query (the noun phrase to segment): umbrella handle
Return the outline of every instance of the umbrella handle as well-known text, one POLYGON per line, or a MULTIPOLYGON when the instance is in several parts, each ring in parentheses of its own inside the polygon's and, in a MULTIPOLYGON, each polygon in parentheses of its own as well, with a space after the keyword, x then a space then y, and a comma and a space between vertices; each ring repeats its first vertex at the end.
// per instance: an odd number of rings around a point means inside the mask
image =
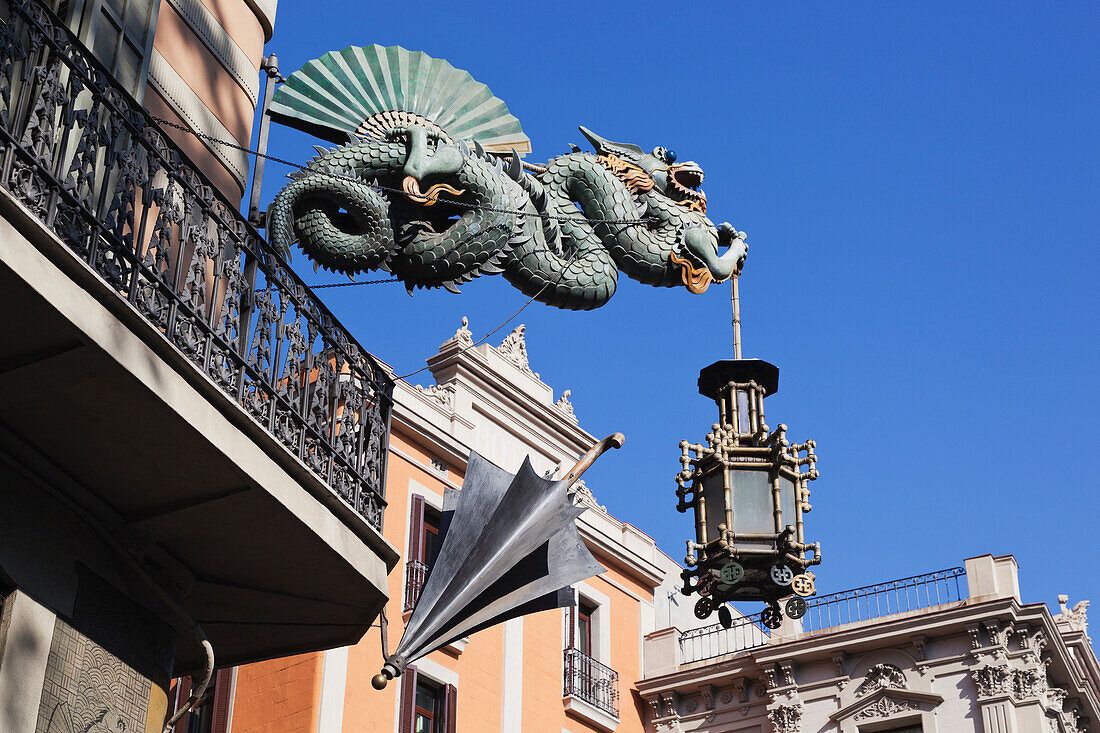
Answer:
POLYGON ((621 448, 625 442, 625 435, 617 432, 604 438, 585 453, 570 471, 563 480, 567 482, 567 486, 572 486, 591 465, 605 452, 611 448, 621 448))

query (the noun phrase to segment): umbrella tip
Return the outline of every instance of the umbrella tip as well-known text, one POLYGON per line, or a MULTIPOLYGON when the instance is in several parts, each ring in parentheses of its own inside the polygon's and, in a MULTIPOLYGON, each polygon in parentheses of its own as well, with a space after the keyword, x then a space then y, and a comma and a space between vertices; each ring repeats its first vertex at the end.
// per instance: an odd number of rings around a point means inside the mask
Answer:
MULTIPOLYGON (((383 666, 379 674, 373 677, 371 681, 372 687, 377 690, 381 690, 385 688, 389 680, 393 679, 400 675, 403 666, 399 667, 387 661, 383 666)), ((388 659, 393 659, 393 656, 388 659)))

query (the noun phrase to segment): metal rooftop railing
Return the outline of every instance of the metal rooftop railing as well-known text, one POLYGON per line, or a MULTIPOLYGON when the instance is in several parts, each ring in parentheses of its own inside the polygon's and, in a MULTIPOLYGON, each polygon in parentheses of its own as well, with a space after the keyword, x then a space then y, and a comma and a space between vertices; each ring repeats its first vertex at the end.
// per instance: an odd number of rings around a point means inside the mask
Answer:
MULTIPOLYGON (((818 631, 848 624, 876 619, 961 601, 967 597, 966 570, 961 567, 949 569, 825 595, 808 600, 806 615, 801 619, 803 631, 818 631)), ((733 626, 727 629, 718 624, 684 632, 680 639, 681 663, 689 663, 740 652, 766 645, 771 639, 770 632, 760 624, 756 615, 735 619, 733 626)))

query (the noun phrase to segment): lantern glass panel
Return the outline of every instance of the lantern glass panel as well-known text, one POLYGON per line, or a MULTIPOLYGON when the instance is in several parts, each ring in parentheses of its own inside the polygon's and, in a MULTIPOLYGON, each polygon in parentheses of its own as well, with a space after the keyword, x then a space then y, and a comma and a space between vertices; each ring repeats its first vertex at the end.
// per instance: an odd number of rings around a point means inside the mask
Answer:
POLYGON ((796 526, 795 499, 795 483, 791 480, 781 475, 779 476, 781 519, 781 530, 788 525, 796 526))
MULTIPOLYGON (((774 526, 772 488, 767 472, 737 469, 730 469, 728 473, 732 490, 734 531, 739 534, 743 533, 760 534, 775 534, 774 526)), ((735 542, 735 547, 742 548, 760 545, 759 541, 735 542)))
POLYGON ((737 430, 739 434, 748 434, 754 431, 750 423, 749 402, 749 394, 747 390, 737 390, 736 393, 738 425, 737 430))
POLYGON ((718 470, 703 478, 703 496, 705 503, 706 542, 711 542, 719 538, 718 525, 726 523, 725 510, 726 504, 723 471, 718 470))

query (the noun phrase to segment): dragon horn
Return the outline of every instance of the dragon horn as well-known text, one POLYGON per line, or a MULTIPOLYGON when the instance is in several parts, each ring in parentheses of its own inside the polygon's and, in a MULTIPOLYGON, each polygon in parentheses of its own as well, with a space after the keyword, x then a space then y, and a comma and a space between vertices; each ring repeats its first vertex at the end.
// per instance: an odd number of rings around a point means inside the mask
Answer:
POLYGON ((606 140, 593 132, 584 126, 579 126, 579 129, 591 143, 598 154, 602 154, 613 153, 620 157, 636 162, 646 153, 637 145, 625 143, 618 143, 606 140))

